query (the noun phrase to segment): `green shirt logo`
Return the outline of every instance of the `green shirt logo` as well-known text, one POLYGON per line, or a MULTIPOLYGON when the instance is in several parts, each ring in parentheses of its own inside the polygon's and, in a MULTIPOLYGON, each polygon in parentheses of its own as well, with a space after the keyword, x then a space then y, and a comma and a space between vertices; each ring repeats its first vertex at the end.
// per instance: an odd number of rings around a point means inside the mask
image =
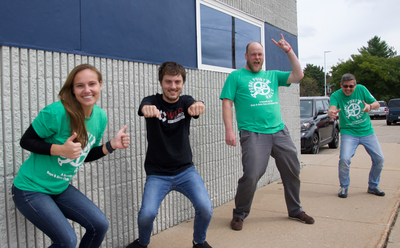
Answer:
POLYGON ((273 95, 274 91, 270 88, 269 84, 272 82, 267 79, 264 79, 259 77, 255 77, 254 79, 253 77, 249 83, 249 89, 251 93, 251 96, 255 98, 258 96, 256 95, 261 95, 266 97, 266 99, 270 99, 273 95))

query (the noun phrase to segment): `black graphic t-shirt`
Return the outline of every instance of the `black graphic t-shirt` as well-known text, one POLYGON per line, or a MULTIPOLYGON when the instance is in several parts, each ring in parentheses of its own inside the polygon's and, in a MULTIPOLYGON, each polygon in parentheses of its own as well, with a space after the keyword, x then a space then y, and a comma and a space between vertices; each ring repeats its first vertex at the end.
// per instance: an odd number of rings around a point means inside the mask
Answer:
POLYGON ((147 136, 148 146, 145 163, 146 175, 176 175, 192 166, 192 153, 189 141, 189 132, 191 117, 188 113, 188 108, 196 101, 190 96, 186 95, 180 96, 178 101, 172 104, 168 103, 162 99, 162 94, 157 94, 143 98, 138 111, 138 116, 144 116, 141 110, 144 105, 155 105, 160 112, 159 118, 146 118, 147 136))

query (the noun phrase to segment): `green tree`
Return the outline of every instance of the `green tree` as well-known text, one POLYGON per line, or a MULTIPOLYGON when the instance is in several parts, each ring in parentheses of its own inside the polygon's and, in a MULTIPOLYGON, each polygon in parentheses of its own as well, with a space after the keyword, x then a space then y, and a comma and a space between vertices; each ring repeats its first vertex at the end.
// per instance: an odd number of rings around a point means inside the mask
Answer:
POLYGON ((366 51, 361 51, 361 55, 352 55, 350 59, 345 62, 338 63, 337 65, 332 67, 332 82, 335 82, 335 88, 336 90, 340 88, 340 83, 342 75, 346 73, 351 73, 356 76, 357 83, 366 86, 373 96, 378 100, 383 100, 387 101, 393 98, 400 98, 400 56, 389 58, 374 56, 366 51))
POLYGON ((300 80, 300 96, 318 96, 322 95, 320 92, 317 81, 311 77, 305 76, 304 78, 300 80))
POLYGON ((375 36, 368 41, 368 47, 364 46, 357 50, 361 53, 364 51, 369 53, 370 55, 379 57, 388 58, 392 58, 396 56, 397 55, 397 51, 392 47, 387 44, 386 41, 381 41, 381 38, 375 35, 375 36))
POLYGON ((324 72, 323 67, 318 66, 311 64, 306 64, 306 66, 303 71, 304 75, 305 75, 304 78, 308 78, 307 77, 314 79, 314 80, 317 85, 317 91, 314 93, 317 93, 313 96, 317 96, 324 95, 325 90, 324 89, 324 72))

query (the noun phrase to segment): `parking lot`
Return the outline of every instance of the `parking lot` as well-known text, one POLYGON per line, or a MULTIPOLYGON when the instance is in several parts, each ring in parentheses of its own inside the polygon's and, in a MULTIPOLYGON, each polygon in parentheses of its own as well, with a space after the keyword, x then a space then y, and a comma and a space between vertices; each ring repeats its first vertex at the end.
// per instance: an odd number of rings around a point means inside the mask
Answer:
MULTIPOLYGON (((383 119, 375 119, 371 120, 373 126, 376 134, 380 143, 395 143, 400 144, 400 123, 393 124, 389 126, 387 125, 386 124, 386 119, 381 118, 383 119)), ((336 152, 336 149, 332 149, 331 149, 326 145, 327 146, 320 147, 320 154, 331 154, 336 152)), ((340 145, 339 143, 339 148, 336 148, 340 150, 340 145)))

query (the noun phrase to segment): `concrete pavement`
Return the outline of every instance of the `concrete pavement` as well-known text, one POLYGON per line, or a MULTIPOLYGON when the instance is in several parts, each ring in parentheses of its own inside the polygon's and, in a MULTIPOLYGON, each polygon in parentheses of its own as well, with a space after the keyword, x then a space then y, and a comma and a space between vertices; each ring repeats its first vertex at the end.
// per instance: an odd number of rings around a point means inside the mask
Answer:
MULTIPOLYGON (((337 194, 339 187, 337 166, 339 155, 339 149, 330 149, 318 155, 301 154, 301 161, 303 165, 300 176, 302 182, 301 189, 301 200, 304 211, 315 219, 315 224, 307 225, 287 218, 287 213, 283 193, 283 186, 280 181, 269 184, 257 190, 249 217, 244 222, 244 227, 242 231, 231 231, 229 224, 232 217, 233 201, 227 203, 214 209, 213 217, 208 230, 207 237, 208 243, 215 248, 223 248, 248 247, 252 248, 271 247, 305 247, 309 248, 332 247, 385 247, 391 227, 394 222, 399 205, 400 195, 400 164, 398 160, 400 153, 400 144, 394 143, 381 143, 385 158, 385 163, 381 178, 380 188, 387 194, 383 198, 367 193, 368 183, 368 175, 371 164, 370 158, 363 147, 359 147, 353 159, 350 172, 351 180, 348 198, 344 199, 338 198, 337 194)), ((193 228, 193 219, 152 236, 149 248, 163 247, 180 248, 187 248, 191 247, 193 228)), ((400 231, 395 227, 388 247, 399 247, 400 231)))

